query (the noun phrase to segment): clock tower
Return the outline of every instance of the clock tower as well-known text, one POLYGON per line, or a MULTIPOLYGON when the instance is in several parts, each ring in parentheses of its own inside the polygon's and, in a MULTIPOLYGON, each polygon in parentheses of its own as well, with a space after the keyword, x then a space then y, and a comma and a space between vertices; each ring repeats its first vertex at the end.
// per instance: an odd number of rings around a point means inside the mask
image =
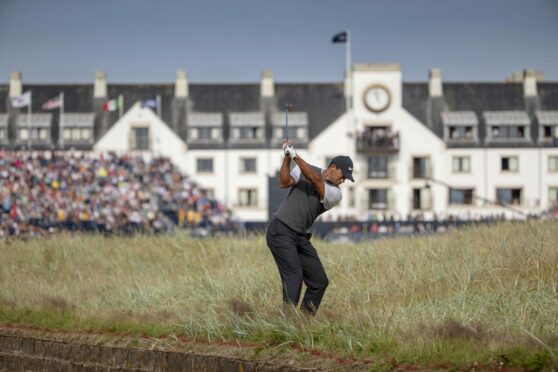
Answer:
POLYGON ((381 124, 384 125, 393 122, 394 118, 401 107, 401 73, 399 64, 357 64, 353 66, 353 97, 354 117, 357 129, 362 129, 367 125, 381 124))
POLYGON ((399 131, 396 129, 401 116, 402 94, 401 70, 398 64, 355 64, 352 71, 353 85, 352 108, 353 119, 355 134, 355 169, 359 169, 358 180, 355 189, 355 198, 361 202, 355 213, 361 217, 371 214, 392 214, 396 209, 396 201, 394 197, 396 188, 396 166, 399 155, 400 142, 399 131))

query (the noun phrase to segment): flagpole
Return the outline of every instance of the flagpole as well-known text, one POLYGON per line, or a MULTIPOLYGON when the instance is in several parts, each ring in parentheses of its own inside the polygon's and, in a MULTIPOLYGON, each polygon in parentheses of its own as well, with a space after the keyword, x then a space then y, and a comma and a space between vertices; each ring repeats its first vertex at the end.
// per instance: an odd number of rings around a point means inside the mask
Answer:
POLYGON ((157 114, 160 118, 161 116, 161 96, 158 94, 156 98, 157 102, 157 114))
MULTIPOLYGON (((345 43, 346 47, 346 78, 349 82, 350 80, 350 75, 351 53, 351 39, 350 30, 348 29, 346 30, 347 36, 347 42, 345 43)), ((350 102, 349 101, 349 89, 347 89, 346 96, 346 111, 350 110, 349 109, 350 102)), ((349 88, 349 86, 346 87, 349 88)))
POLYGON ((60 98, 59 98, 61 103, 60 110, 60 132, 59 136, 60 140, 60 147, 62 151, 64 148, 64 94, 62 91, 60 94, 60 98))
POLYGON ((119 118, 121 118, 123 113, 123 104, 124 106, 123 96, 121 93, 119 96, 119 118))
POLYGON ((354 124, 349 116, 352 85, 351 66, 351 34, 350 29, 346 29, 347 38, 347 42, 345 43, 346 47, 346 75, 347 83, 345 95, 345 99, 346 111, 349 122, 350 120, 349 126, 353 131, 354 136, 355 132, 354 124), (350 127, 352 123, 353 128, 350 127))
POLYGON ((32 97, 32 92, 30 91, 29 90, 30 94, 28 109, 28 151, 31 152, 31 143, 32 145, 31 138, 31 115, 32 97))

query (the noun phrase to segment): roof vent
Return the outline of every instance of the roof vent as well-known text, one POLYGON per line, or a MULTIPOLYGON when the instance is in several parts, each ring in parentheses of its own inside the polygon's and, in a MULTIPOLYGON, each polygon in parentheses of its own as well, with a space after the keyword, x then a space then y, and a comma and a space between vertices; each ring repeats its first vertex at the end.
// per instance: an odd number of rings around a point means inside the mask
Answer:
POLYGON ((524 78, 523 82, 524 96, 528 97, 537 96, 537 80, 536 73, 534 69, 526 69, 524 72, 524 78))
POLYGON ((104 70, 97 70, 96 72, 94 88, 94 98, 105 98, 107 95, 107 88, 106 75, 104 70))
POLYGON ((429 93, 430 97, 439 97, 443 96, 442 84, 441 71, 439 68, 434 68, 429 71, 429 93))
POLYGON ((178 69, 177 72, 175 86, 175 97, 178 98, 187 98, 189 94, 187 76, 186 71, 182 69, 178 69))
POLYGON ((22 87, 21 72, 19 71, 13 71, 11 74, 10 80, 9 95, 10 97, 14 97, 18 96, 22 94, 22 87))
POLYGON ((273 97, 274 95, 274 83, 272 74, 272 70, 267 69, 262 72, 262 74, 260 88, 260 92, 262 97, 273 97))

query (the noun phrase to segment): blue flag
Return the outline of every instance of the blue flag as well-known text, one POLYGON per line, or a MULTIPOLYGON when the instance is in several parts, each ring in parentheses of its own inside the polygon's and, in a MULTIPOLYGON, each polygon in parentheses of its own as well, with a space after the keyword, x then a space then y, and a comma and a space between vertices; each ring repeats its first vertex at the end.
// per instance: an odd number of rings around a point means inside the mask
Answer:
POLYGON ((157 109, 157 100, 154 96, 153 98, 146 99, 141 101, 141 107, 147 107, 151 108, 155 110, 157 109))
POLYGON ((332 41, 332 43, 343 43, 347 42, 347 33, 348 32, 344 31, 333 36, 332 41))

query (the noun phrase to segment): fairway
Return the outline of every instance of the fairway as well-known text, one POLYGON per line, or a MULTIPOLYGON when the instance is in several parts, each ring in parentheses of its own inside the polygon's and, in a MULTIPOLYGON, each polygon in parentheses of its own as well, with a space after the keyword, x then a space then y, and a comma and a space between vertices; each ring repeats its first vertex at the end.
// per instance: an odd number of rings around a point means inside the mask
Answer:
POLYGON ((468 228, 430 237, 389 239, 352 244, 336 244, 313 240, 331 281, 316 317, 309 318, 297 311, 282 306, 278 271, 263 237, 194 239, 184 233, 123 238, 94 235, 63 235, 41 240, 3 242, 0 246, 0 324, 23 324, 56 329, 107 330, 156 337, 172 335, 218 344, 222 341, 260 346, 259 352, 282 350, 285 354, 311 350, 324 354, 369 361, 371 369, 403 364, 418 366, 493 366, 504 365, 531 368, 557 366, 558 360, 558 222, 519 222, 468 228))

